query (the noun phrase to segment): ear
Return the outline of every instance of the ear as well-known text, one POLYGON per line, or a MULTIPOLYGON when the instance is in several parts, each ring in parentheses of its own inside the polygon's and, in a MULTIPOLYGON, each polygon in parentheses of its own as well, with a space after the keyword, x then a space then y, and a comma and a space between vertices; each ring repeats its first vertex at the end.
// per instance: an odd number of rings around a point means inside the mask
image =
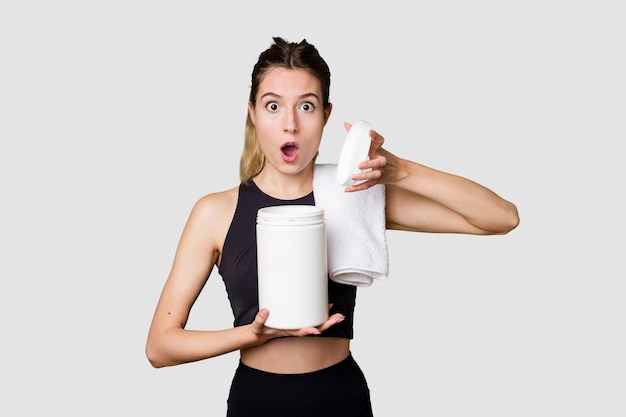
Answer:
POLYGON ((250 116, 250 118, 253 124, 256 125, 256 117, 254 105, 253 103, 249 101, 248 104, 248 112, 250 116))
POLYGON ((332 110, 332 103, 329 103, 327 107, 327 108, 324 109, 324 124, 325 126, 330 117, 332 110))

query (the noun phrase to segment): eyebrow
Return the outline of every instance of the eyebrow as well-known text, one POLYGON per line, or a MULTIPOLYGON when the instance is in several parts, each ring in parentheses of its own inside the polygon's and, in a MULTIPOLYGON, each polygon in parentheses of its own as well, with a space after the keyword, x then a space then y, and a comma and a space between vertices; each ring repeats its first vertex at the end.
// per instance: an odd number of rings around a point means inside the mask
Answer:
MULTIPOLYGON (((318 101, 320 100, 316 93, 306 93, 299 96, 298 99, 303 99, 307 98, 312 97, 316 98, 318 101)), ((271 97, 279 98, 283 97, 278 94, 271 92, 270 92, 263 94, 260 98, 261 100, 268 96, 271 97)))

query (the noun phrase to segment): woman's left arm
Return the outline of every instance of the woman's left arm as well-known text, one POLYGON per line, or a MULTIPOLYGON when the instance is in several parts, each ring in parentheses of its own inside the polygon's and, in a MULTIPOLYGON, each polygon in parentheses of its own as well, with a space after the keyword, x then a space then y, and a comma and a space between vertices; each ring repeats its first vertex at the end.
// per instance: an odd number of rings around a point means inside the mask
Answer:
POLYGON ((361 163, 358 168, 366 171, 354 176, 354 180, 367 180, 361 184, 351 187, 347 187, 345 191, 359 191, 377 184, 386 184, 386 212, 388 229, 430 232, 478 234, 482 235, 505 234, 514 229, 519 223, 519 216, 516 206, 486 187, 466 178, 434 169, 415 162, 400 158, 383 148, 384 138, 373 130, 369 132, 372 142, 368 160, 361 163))

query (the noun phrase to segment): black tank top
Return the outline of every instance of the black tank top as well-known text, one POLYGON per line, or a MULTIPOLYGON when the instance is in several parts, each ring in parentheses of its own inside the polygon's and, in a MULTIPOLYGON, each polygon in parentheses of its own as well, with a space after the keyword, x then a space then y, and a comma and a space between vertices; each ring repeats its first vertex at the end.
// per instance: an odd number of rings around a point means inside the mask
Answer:
MULTIPOLYGON (((313 193, 294 200, 283 200, 274 198, 262 192, 252 180, 248 184, 241 184, 239 188, 238 201, 233 219, 225 239, 219 272, 222 277, 234 316, 234 326, 239 326, 251 323, 259 310, 258 299, 258 282, 256 240, 256 218, 258 210, 263 207, 294 204, 301 205, 315 205, 313 193)), ((353 318, 356 296, 356 286, 337 283, 328 278, 328 293, 329 303, 333 304, 330 314, 337 312, 344 314, 345 320, 324 331, 321 336, 353 339, 353 318)))

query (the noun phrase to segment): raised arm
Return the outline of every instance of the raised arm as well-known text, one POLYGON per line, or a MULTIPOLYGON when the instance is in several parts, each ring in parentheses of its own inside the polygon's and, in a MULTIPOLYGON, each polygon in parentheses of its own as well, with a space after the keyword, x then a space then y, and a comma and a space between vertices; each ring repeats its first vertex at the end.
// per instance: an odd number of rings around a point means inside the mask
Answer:
POLYGON ((355 187, 349 187, 346 191, 357 191, 381 183, 386 185, 386 205, 387 225, 389 229, 430 232, 479 234, 480 235, 505 234, 514 229, 520 223, 516 206, 498 195, 486 187, 464 177, 444 172, 401 158, 382 148, 385 139, 373 130, 369 133, 372 141, 369 155, 370 159, 361 163, 360 168, 372 170, 357 175, 353 178, 367 181, 355 187))

